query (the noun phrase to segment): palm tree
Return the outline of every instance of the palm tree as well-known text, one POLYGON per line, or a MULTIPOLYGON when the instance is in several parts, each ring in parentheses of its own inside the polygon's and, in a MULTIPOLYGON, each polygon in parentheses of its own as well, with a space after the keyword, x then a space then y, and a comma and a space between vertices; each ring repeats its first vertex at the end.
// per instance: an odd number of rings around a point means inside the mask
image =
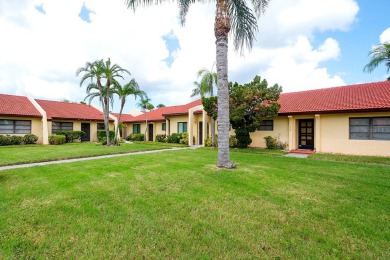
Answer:
POLYGON ((111 96, 112 98, 111 91, 113 85, 116 81, 116 78, 124 78, 121 74, 125 72, 130 74, 130 72, 116 64, 111 65, 110 57, 107 61, 99 60, 92 62, 87 62, 85 66, 80 68, 76 71, 76 76, 84 72, 80 82, 80 86, 82 86, 85 80, 89 79, 95 84, 94 88, 98 90, 99 95, 102 106, 106 135, 107 142, 107 146, 111 145, 110 141, 109 128, 109 105, 111 101, 112 103, 111 96), (105 80, 105 83, 102 82, 105 80), (92 81, 96 80, 96 82, 92 81))
MULTIPOLYGON (((228 47, 228 36, 230 31, 232 31, 235 50, 243 50, 244 45, 251 49, 255 38, 255 34, 258 29, 257 20, 264 11, 270 0, 252 0, 248 1, 240 0, 216 0, 216 14, 214 26, 214 31, 216 39, 216 59, 218 79, 218 130, 219 134, 218 147, 218 159, 217 166, 224 168, 234 168, 235 164, 230 162, 229 143, 229 101, 228 78, 228 63, 227 59, 228 47)), ((192 3, 204 1, 200 0, 178 0, 180 21, 184 25, 189 8, 192 3)), ((153 5, 164 1, 142 0, 126 0, 127 7, 134 10, 141 5, 153 5)))
POLYGON ((137 104, 137 105, 141 110, 144 114, 145 115, 146 127, 144 137, 144 141, 146 141, 146 134, 148 131, 148 125, 147 114, 147 110, 150 111, 154 109, 154 106, 149 102, 152 100, 145 95, 141 99, 137 104))
MULTIPOLYGON (((194 84, 196 87, 193 91, 191 97, 199 95, 203 98, 208 92, 212 98, 214 95, 213 90, 215 85, 217 87, 218 77, 217 73, 210 71, 206 69, 202 69, 197 72, 197 78, 201 77, 200 83, 199 83, 195 81, 194 84)), ((212 146, 215 146, 215 121, 212 117, 211 122, 212 142, 212 146)))
POLYGON ((139 86, 133 77, 128 83, 123 86, 117 82, 115 82, 114 87, 112 91, 112 93, 117 94, 121 102, 119 115, 118 116, 118 126, 115 131, 115 136, 114 141, 117 145, 117 141, 119 129, 119 125, 124 106, 126 102, 126 98, 131 95, 132 95, 136 98, 138 97, 142 97, 141 98, 146 95, 145 92, 139 89, 139 86))
MULTIPOLYGON (((369 52, 369 57, 371 54, 371 59, 369 63, 364 67, 364 71, 371 73, 374 69, 378 67, 378 65, 384 62, 387 67, 387 72, 389 72, 390 70, 390 42, 386 42, 377 46, 369 52)), ((390 81, 390 76, 386 79, 390 81)))

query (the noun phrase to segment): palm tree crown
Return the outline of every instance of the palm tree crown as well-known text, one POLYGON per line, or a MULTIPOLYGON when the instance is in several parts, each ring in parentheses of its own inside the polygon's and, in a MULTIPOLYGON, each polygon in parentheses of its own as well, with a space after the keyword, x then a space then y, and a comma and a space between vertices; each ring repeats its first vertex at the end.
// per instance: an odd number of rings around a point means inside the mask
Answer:
POLYGON ((367 65, 365 65, 364 70, 365 71, 370 73, 382 63, 384 63, 387 67, 387 72, 389 72, 390 70, 390 42, 389 42, 378 45, 369 52, 369 56, 371 56, 371 59, 367 65))

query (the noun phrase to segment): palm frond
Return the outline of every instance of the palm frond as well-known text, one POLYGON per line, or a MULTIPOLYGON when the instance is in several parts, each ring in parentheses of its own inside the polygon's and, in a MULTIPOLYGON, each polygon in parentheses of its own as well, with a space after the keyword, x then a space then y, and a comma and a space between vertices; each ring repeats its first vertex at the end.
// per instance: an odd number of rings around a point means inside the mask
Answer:
POLYGON ((250 7, 249 8, 244 0, 232 0, 228 2, 228 7, 230 15, 231 21, 231 28, 233 36, 235 50, 237 51, 239 50, 243 51, 244 47, 251 49, 253 45, 253 43, 256 38, 256 34, 258 30, 257 19, 250 7))

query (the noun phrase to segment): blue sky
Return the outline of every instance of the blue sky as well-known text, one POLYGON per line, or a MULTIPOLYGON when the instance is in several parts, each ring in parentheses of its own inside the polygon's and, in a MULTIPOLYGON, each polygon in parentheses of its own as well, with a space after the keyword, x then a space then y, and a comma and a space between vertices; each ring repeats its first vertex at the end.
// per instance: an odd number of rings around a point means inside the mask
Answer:
MULTIPOLYGON (((215 6, 209 3, 192 5, 188 14, 186 26, 181 27, 178 18, 178 9, 175 3, 139 9, 135 12, 126 9, 122 1, 72 0, 21 0, 17 1, 0 1, 0 33, 5 36, 0 43, 0 93, 32 96, 38 98, 57 100, 67 99, 78 103, 85 98, 85 87, 80 87, 74 72, 88 61, 110 58, 114 62, 131 71, 132 75, 126 77, 126 81, 134 77, 142 89, 147 92, 153 104, 177 105, 189 102, 197 71, 203 68, 211 69, 215 60, 215 42, 213 30, 215 6)), ((369 60, 368 53, 371 48, 382 41, 390 41, 390 0, 272 0, 266 14, 260 19, 258 36, 252 51, 246 51, 244 57, 234 52, 231 43, 229 47, 229 80, 245 84, 257 74, 267 79, 270 84, 278 83, 287 92, 385 80, 388 75, 384 64, 370 74, 363 72, 363 67, 369 60)), ((129 112, 135 108, 135 101, 130 97, 124 111, 129 112)), ((116 99, 114 110, 118 110, 119 103, 116 99)))

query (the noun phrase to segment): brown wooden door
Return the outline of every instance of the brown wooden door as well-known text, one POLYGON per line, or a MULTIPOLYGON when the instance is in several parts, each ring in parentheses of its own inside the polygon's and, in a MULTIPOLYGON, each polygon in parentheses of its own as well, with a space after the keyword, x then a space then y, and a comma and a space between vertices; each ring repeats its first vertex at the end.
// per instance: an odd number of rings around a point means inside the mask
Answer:
POLYGON ((299 121, 299 149, 309 149, 313 150, 314 148, 314 119, 302 119, 300 120, 299 121))
POLYGON ((88 141, 89 143, 90 139, 90 123, 81 123, 81 132, 82 130, 85 134, 81 139, 81 141, 88 141))
POLYGON ((153 124, 149 124, 148 127, 148 139, 149 141, 153 141, 154 137, 153 139, 154 136, 153 129, 153 124))

